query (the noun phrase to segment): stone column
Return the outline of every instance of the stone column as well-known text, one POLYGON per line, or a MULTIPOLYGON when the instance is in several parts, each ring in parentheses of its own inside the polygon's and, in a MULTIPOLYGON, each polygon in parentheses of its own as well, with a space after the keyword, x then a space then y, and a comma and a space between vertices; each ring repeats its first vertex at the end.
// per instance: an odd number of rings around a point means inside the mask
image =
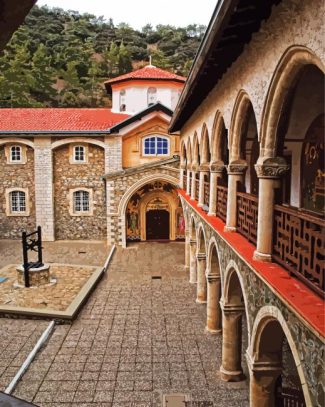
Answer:
POLYGON ((196 284, 197 282, 197 268, 196 249, 196 240, 190 240, 190 281, 188 281, 192 284, 196 284))
POLYGON ((206 272, 206 255, 203 253, 198 253, 197 256, 197 295, 196 302, 201 304, 207 302, 207 293, 206 272))
POLYGON ((237 382, 245 379, 241 365, 242 332, 242 315, 244 311, 244 307, 242 306, 221 304, 223 313, 222 324, 223 329, 222 352, 222 364, 220 368, 221 376, 221 380, 229 382, 237 382))
POLYGON ((283 157, 277 157, 275 158, 264 158, 259 159, 255 167, 259 180, 258 220, 257 235, 257 247, 254 253, 254 259, 262 261, 272 261, 273 235, 274 193, 275 189, 280 186, 280 177, 290 168, 283 157))
POLYGON ((209 206, 209 210, 208 215, 211 216, 215 216, 216 214, 216 196, 217 184, 218 178, 221 178, 224 170, 224 166, 223 162, 215 162, 210 164, 210 189, 209 206))
POLYGON ((53 177, 53 167, 52 156, 51 141, 50 137, 41 137, 39 138, 35 138, 34 143, 34 157, 35 179, 35 196, 36 218, 36 226, 42 226, 42 239, 45 241, 55 241, 54 208, 53 177))
POLYGON ((188 167, 187 172, 187 178, 186 193, 188 195, 190 195, 191 191, 190 193, 191 189, 191 183, 190 178, 191 174, 191 171, 188 167))
POLYGON ((190 233, 189 229, 186 229, 185 232, 185 269, 187 272, 190 268, 190 233))
POLYGON ((220 275, 212 274, 207 270, 207 320, 206 331, 210 333, 220 333, 222 329, 221 316, 220 300, 221 290, 221 282, 220 275))
POLYGON ((242 160, 239 160, 230 164, 229 164, 227 169, 228 173, 228 190, 227 209, 227 213, 225 231, 236 231, 237 221, 237 191, 238 181, 244 184, 244 177, 247 166, 246 162, 242 160))
POLYGON ((120 135, 111 135, 109 136, 105 136, 105 142, 106 146, 105 153, 105 172, 107 173, 122 170, 122 139, 120 135))
POLYGON ((191 194, 190 196, 192 200, 195 200, 196 190, 196 179, 197 169, 198 169, 197 165, 192 165, 192 169, 191 190, 191 194))
POLYGON ((186 168, 185 164, 183 163, 181 164, 180 165, 180 179, 179 184, 181 189, 184 189, 184 172, 186 168))
POLYGON ((276 381, 282 371, 281 367, 278 363, 274 361, 260 362, 252 362, 249 356, 247 356, 247 360, 250 374, 250 407, 275 407, 275 387, 276 381))
POLYGON ((198 205, 199 207, 203 207, 204 203, 204 188, 205 176, 209 176, 209 168, 208 164, 204 164, 200 166, 199 173, 199 198, 198 205))

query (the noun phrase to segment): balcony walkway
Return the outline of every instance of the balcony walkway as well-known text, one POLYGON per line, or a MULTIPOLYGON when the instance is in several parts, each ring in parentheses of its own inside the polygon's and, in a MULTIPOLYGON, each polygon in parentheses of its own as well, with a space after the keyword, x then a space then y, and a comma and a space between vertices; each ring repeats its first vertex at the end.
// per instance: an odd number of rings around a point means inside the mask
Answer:
MULTIPOLYGON (((209 336, 204 333, 206 318, 206 306, 195 304, 196 287, 189 284, 189 276, 184 271, 184 243, 137 243, 116 252, 108 274, 99 284, 73 325, 59 325, 19 383, 14 395, 33 402, 41 407, 130 406, 161 406, 161 395, 174 392, 190 394, 196 401, 206 402, 207 406, 217 406, 248 407, 248 382, 232 383, 220 382, 218 374, 221 355, 221 335, 209 336)), ((9 320, 0 320, 0 331, 7 324, 9 320)), ((24 328, 24 320, 16 320, 15 324, 24 328)))
POLYGON ((198 206, 196 201, 190 199, 183 189, 179 189, 178 192, 192 207, 213 229, 217 231, 222 238, 231 245, 238 255, 256 271, 260 276, 279 296, 291 308, 306 321, 315 334, 321 337, 325 337, 325 314, 324 301, 301 282, 295 278, 290 276, 288 272, 280 266, 274 263, 266 263, 254 260, 253 258, 255 247, 253 244, 249 243, 247 239, 238 233, 224 232, 225 223, 219 218, 214 216, 210 216, 198 206))

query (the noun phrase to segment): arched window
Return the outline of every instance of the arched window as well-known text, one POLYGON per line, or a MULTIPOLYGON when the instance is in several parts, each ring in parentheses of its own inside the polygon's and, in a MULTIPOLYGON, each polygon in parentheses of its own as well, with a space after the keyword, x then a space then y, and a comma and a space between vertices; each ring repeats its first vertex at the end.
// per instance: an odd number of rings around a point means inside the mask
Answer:
POLYGON ((10 147, 10 161, 13 162, 21 162, 22 160, 22 150, 21 146, 17 145, 14 145, 10 147))
POLYGON ((143 139, 143 155, 150 156, 160 156, 169 155, 169 140, 167 137, 157 136, 150 136, 143 139))
POLYGON ((119 100, 120 111, 122 112, 126 111, 126 92, 124 88, 123 90, 121 90, 119 95, 120 101, 119 100))
POLYGON ((153 87, 149 87, 147 93, 147 100, 148 106, 150 106, 156 103, 157 103, 157 88, 153 87))
POLYGON ((10 212, 13 213, 17 213, 26 212, 26 196, 25 192, 21 191, 12 191, 9 196, 10 198, 10 212))
POLYGON ((80 212, 89 212, 90 210, 90 205, 89 192, 82 190, 78 190, 80 191, 75 191, 73 194, 73 208, 75 213, 80 212))

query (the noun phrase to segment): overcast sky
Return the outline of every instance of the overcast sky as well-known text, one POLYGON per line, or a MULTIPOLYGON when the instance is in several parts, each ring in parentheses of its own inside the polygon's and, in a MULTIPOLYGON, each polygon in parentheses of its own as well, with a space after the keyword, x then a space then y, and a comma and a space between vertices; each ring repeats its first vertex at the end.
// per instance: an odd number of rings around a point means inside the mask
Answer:
POLYGON ((69 9, 81 12, 88 12, 97 16, 104 16, 107 18, 112 18, 115 25, 121 22, 129 23, 133 28, 140 29, 149 22, 154 26, 158 24, 170 24, 176 26, 184 26, 194 23, 208 25, 211 16, 218 0, 203 0, 194 2, 189 0, 114 0, 39 0, 37 2, 38 6, 46 5, 53 7, 60 7, 67 10, 69 9))

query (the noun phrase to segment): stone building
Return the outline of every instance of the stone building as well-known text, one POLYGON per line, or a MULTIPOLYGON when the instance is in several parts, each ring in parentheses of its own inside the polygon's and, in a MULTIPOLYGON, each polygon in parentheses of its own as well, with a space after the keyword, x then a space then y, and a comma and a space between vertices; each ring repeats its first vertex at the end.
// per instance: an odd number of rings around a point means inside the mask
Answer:
POLYGON ((42 226, 43 240, 105 240, 109 243, 126 244, 127 240, 167 239, 171 240, 184 239, 185 225, 181 204, 177 193, 179 156, 179 136, 167 134, 172 113, 184 84, 185 78, 149 65, 141 69, 105 82, 106 90, 112 94, 113 108, 87 109, 46 109, 40 108, 0 109, 0 238, 20 238, 22 230, 33 230, 38 225, 42 226))
POLYGON ((206 303, 208 332, 222 333, 222 363, 219 369, 221 378, 226 381, 250 380, 250 406, 321 406, 324 402, 324 376, 323 372, 324 340, 324 127, 324 55, 322 2, 317 0, 296 2, 291 0, 259 2, 249 0, 219 1, 197 55, 171 122, 170 132, 181 131, 180 193, 186 222, 186 241, 185 264, 191 283, 197 285, 197 303, 206 303), (242 364, 242 351, 247 362, 242 364))

